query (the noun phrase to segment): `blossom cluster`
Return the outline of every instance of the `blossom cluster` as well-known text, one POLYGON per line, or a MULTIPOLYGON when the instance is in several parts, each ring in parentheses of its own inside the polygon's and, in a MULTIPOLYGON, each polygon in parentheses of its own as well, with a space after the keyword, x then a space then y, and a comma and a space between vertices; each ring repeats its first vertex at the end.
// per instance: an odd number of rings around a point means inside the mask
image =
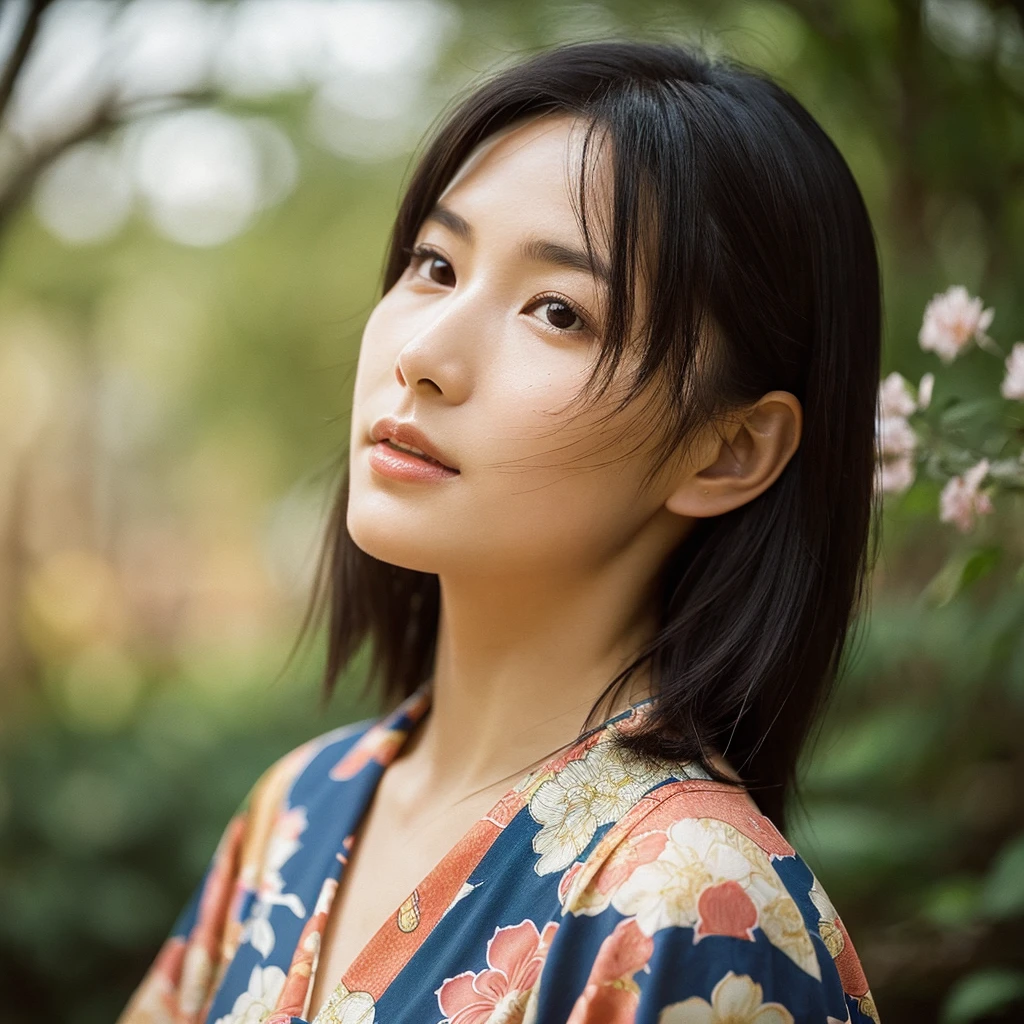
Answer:
MULTIPOLYGON (((910 420, 929 408, 935 383, 934 373, 925 373, 915 389, 900 373, 893 371, 880 382, 876 412, 876 432, 880 457, 876 466, 876 487, 886 493, 902 493, 914 483, 924 447, 910 420)), ((922 350, 935 352, 943 364, 950 364, 974 343, 984 350, 1002 356, 1002 352, 986 332, 994 317, 993 308, 984 309, 980 298, 970 296, 966 288, 957 285, 933 297, 926 307, 918 338, 922 350)), ((977 516, 993 512, 991 489, 980 489, 995 467, 988 457, 983 457, 948 478, 940 495, 939 519, 953 524, 964 533, 973 529, 977 516)), ((1024 402, 1024 341, 1018 341, 1004 361, 1005 374, 999 391, 1004 399, 1024 402)), ((1024 455, 1023 451, 1017 462, 1024 473, 1024 455)))

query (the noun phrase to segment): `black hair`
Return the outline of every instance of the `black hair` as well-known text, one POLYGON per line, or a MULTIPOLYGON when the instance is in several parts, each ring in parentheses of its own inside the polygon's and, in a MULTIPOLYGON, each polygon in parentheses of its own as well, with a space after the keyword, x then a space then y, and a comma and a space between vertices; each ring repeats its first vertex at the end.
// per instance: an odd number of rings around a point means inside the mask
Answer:
MULTIPOLYGON (((881 343, 881 286, 874 234, 862 195, 841 153, 812 115, 765 72, 691 45, 609 40, 556 47, 491 75, 441 119, 417 161, 400 204, 384 269, 384 293, 401 277, 423 221, 468 154, 482 141, 518 120, 548 114, 570 114, 586 127, 588 145, 601 138, 610 140, 614 198, 606 235, 611 269, 601 349, 591 380, 603 392, 629 343, 642 346, 620 408, 654 389, 668 403, 663 458, 680 448, 698 427, 777 388, 794 394, 803 407, 800 445, 770 487, 732 512, 701 519, 667 559, 655 584, 660 609, 657 633, 596 700, 586 721, 647 662, 655 695, 643 727, 616 740, 637 755, 700 762, 714 779, 727 780, 708 759, 715 750, 727 758, 761 808, 782 829, 802 750, 837 676, 851 627, 865 597, 873 511, 877 514, 875 418, 881 343), (636 282, 642 277, 650 297, 645 310, 635 309, 636 282), (695 359, 708 337, 711 359, 695 359)), ((347 531, 348 475, 345 471, 330 514, 302 632, 329 611, 323 699, 365 642, 371 647, 366 692, 378 682, 393 705, 432 676, 440 602, 438 577, 377 560, 357 547, 347 531)), ((585 170, 580 179, 577 211, 588 247, 593 235, 585 170)))

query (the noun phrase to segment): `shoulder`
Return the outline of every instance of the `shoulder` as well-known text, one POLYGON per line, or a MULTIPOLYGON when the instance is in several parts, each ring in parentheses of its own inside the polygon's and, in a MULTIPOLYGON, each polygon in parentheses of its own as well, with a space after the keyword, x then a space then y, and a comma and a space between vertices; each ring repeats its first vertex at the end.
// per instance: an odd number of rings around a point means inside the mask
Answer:
POLYGON ((391 711, 331 729, 309 739, 275 760, 252 785, 236 816, 244 820, 248 849, 264 847, 276 825, 288 830, 292 825, 280 819, 289 815, 302 817, 309 811, 336 809, 339 795, 348 792, 338 784, 358 780, 362 788, 364 774, 371 776, 391 761, 409 731, 428 705, 422 688, 409 695, 391 711))
POLYGON ((713 1007, 718 981, 730 990, 717 992, 720 999, 733 998, 741 985, 756 986, 779 1000, 784 992, 793 1005, 819 1006, 835 1020, 878 1020, 857 954, 837 912, 810 868, 742 788, 709 780, 685 779, 666 782, 647 793, 603 836, 586 859, 573 865, 564 875, 559 890, 562 918, 601 917, 610 933, 605 942, 630 941, 647 949, 646 972, 661 964, 680 974, 681 958, 704 977, 708 991, 701 996, 713 1007))
POLYGON ((331 781, 344 781, 355 776, 367 764, 381 756, 388 742, 388 731, 383 728, 386 716, 367 718, 328 730, 305 741, 278 758, 263 771, 249 791, 242 808, 249 818, 259 817, 293 802, 290 798, 296 788, 315 789, 331 781))

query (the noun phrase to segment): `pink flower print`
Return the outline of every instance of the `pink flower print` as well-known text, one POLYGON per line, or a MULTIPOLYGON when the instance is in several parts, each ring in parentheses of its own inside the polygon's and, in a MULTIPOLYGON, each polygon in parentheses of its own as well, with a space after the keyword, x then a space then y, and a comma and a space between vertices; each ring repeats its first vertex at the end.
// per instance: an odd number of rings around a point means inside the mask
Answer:
POLYGON ((700 918, 695 938, 699 939, 709 935, 724 935, 754 941, 753 930, 758 924, 758 910, 750 897, 739 883, 732 879, 705 888, 698 899, 697 909, 700 918))
POLYGON ((625 841, 616 843, 610 854, 591 877, 573 890, 573 882, 583 866, 582 862, 578 862, 566 872, 559 887, 559 895, 565 912, 590 915, 598 914, 610 905, 613 896, 637 868, 654 861, 661 855, 668 840, 667 832, 659 830, 631 836, 625 841))
POLYGON ((940 521, 954 523, 961 532, 968 532, 973 528, 976 515, 992 513, 993 509, 992 501, 987 494, 977 491, 989 468, 989 460, 984 458, 960 476, 955 476, 948 481, 940 495, 940 521))
POLYGON ((961 353, 971 340, 988 340, 985 331, 991 323, 994 316, 994 308, 983 309, 980 298, 972 298, 964 286, 951 286, 945 293, 935 295, 926 306, 922 326, 919 333, 919 343, 922 350, 934 350, 943 362, 949 363, 961 353))
POLYGON ((285 982, 285 975, 282 969, 274 964, 263 968, 257 966, 252 969, 247 990, 238 995, 230 1012, 216 1020, 216 1024, 260 1024, 274 1011, 276 1002, 285 982))
POLYGON ((406 731, 387 728, 379 724, 370 729, 341 759, 329 772, 330 778, 339 781, 347 781, 355 777, 372 760, 383 767, 391 762, 406 737, 406 731))
POLYGON ((1004 398, 1024 401, 1024 342, 1016 342, 1013 347, 1010 355, 1005 361, 1006 375, 1001 385, 1001 393, 1004 398))
POLYGON ((533 921, 526 919, 517 925, 496 928, 494 935, 488 942, 486 956, 488 967, 480 972, 467 971, 447 980, 436 990, 439 1006, 448 1024, 518 1024, 522 1021, 528 997, 539 976, 544 959, 558 926, 558 922, 548 922, 540 934, 533 921))
POLYGON ((311 978, 319 958, 322 939, 330 909, 339 884, 335 878, 326 878, 323 883, 313 912, 302 930, 286 976, 284 987, 279 997, 276 1008, 283 1018, 283 1024, 288 1024, 291 1017, 301 1017, 305 1011, 311 978))
POLYGON ((639 987, 632 977, 647 965, 653 953, 654 943, 652 938, 644 934, 633 917, 619 922, 612 933, 603 941, 583 992, 575 1004, 567 1024, 633 1024, 639 999, 639 987))

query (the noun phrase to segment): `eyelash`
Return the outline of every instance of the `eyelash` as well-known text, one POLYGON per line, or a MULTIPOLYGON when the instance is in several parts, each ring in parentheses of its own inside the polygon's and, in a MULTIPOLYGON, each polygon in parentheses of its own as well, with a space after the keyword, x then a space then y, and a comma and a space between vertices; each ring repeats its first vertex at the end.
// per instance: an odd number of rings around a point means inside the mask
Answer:
MULTIPOLYGON (((581 330, 571 330, 559 328, 549 323, 545 325, 551 330, 564 334, 594 333, 589 318, 579 306, 567 297, 559 293, 549 292, 537 297, 531 304, 530 311, 549 302, 554 302, 563 305, 579 318, 583 326, 581 330)), ((430 246, 423 244, 419 244, 413 247, 404 250, 409 259, 409 268, 416 271, 429 259, 440 259, 451 266, 450 262, 442 253, 430 246)))

